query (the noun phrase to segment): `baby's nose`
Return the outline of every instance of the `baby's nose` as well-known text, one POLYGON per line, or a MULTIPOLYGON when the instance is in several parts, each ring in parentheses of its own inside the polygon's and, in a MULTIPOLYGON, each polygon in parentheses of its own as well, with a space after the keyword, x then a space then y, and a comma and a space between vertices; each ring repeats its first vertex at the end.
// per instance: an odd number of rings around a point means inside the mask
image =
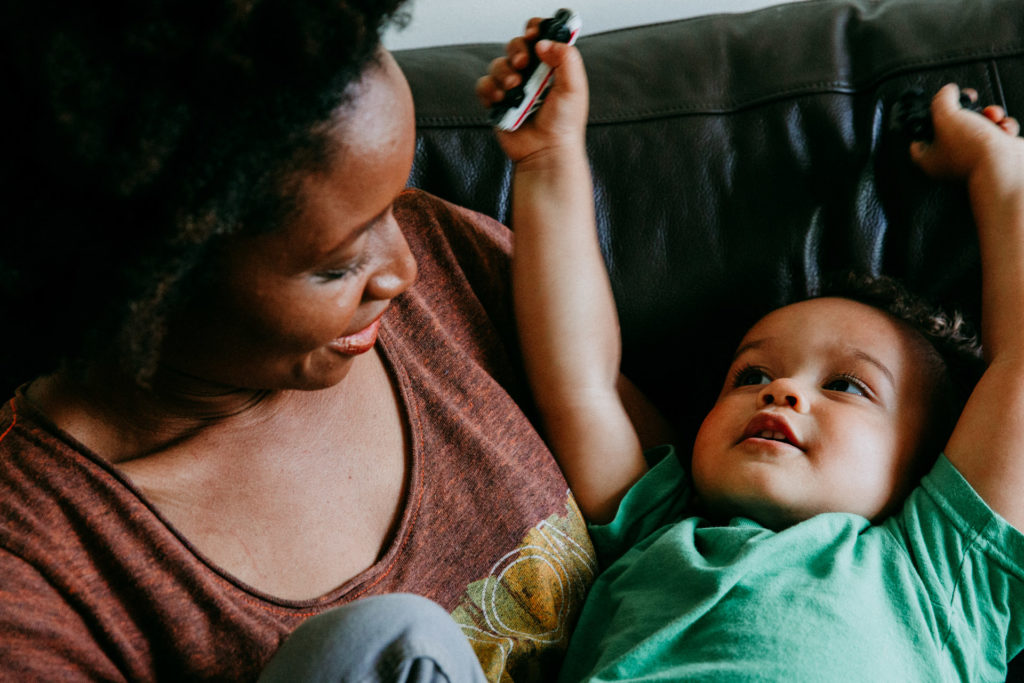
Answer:
POLYGON ((797 383, 787 378, 779 378, 764 386, 758 397, 759 402, 764 406, 774 405, 787 406, 801 412, 805 405, 805 400, 797 383))

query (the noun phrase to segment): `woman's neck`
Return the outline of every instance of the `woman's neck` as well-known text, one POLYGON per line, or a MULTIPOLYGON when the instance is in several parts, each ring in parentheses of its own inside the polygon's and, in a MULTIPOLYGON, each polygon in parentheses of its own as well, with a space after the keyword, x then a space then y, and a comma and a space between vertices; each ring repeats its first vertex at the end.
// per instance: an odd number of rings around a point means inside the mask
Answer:
POLYGON ((205 429, 229 421, 263 420, 275 410, 280 393, 219 386, 169 370, 158 372, 148 388, 113 368, 92 368, 81 376, 60 372, 33 381, 25 393, 32 405, 60 428, 102 458, 114 464, 154 453, 186 440, 205 429))

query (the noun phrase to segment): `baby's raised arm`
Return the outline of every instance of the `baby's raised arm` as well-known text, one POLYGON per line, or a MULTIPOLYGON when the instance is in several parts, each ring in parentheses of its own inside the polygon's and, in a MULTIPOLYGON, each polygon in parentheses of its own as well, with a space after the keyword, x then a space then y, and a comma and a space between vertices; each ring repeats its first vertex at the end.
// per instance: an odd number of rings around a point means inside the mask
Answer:
POLYGON ((938 177, 965 179, 979 235, 982 272, 982 342, 988 367, 970 398, 945 450, 948 458, 993 509, 1018 529, 1024 530, 1024 139, 1019 137, 1019 124, 999 107, 988 107, 980 114, 960 108, 957 87, 949 84, 937 94, 931 106, 936 138, 932 143, 913 143, 912 156, 927 172, 938 177))
MULTIPOLYGON (((607 521, 614 515, 623 494, 646 470, 639 439, 618 393, 621 346, 616 308, 596 232, 592 184, 585 145, 588 94, 585 71, 579 54, 574 47, 546 40, 536 43, 536 55, 553 69, 554 83, 538 113, 514 133, 498 131, 499 143, 516 166, 513 179, 512 224, 515 241, 513 283, 516 317, 528 376, 542 418, 545 435, 587 520, 607 521)), ((477 93, 483 104, 494 104, 521 81, 520 71, 529 61, 529 43, 536 38, 539 20, 531 20, 523 37, 510 41, 506 57, 493 61, 488 75, 478 80, 477 93)))

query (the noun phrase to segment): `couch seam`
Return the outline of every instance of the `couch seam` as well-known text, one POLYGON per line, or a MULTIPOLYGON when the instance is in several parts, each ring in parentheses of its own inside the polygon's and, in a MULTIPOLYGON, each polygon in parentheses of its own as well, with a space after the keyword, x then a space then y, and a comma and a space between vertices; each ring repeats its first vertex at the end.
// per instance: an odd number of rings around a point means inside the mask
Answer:
MULTIPOLYGON (((721 102, 701 102, 660 108, 592 116, 587 125, 607 125, 681 115, 718 115, 738 112, 797 95, 826 94, 852 94, 875 86, 902 73, 922 68, 932 69, 976 62, 989 68, 999 59, 1024 54, 1024 42, 997 49, 988 49, 983 52, 959 51, 940 56, 897 62, 879 69, 862 79, 808 81, 783 88, 753 94, 740 100, 721 102)), ((452 116, 417 116, 417 125, 423 127, 446 128, 471 127, 490 128, 491 124, 482 113, 478 115, 452 116)))
POLYGON ((995 97, 998 103, 1005 111, 1008 108, 998 62, 996 59, 991 59, 989 62, 990 79, 995 97))

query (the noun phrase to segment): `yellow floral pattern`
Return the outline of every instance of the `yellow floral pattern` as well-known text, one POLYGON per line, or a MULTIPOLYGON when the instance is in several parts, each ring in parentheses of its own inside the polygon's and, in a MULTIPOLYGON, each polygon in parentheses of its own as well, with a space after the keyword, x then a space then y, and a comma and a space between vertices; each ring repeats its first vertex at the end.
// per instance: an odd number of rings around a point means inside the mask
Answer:
POLYGON ((469 585, 461 602, 452 614, 468 637, 490 681, 505 683, 552 680, 568 645, 568 638, 596 572, 595 554, 582 517, 571 495, 567 498, 565 515, 553 515, 530 530, 521 544, 497 562, 487 577, 469 585))

